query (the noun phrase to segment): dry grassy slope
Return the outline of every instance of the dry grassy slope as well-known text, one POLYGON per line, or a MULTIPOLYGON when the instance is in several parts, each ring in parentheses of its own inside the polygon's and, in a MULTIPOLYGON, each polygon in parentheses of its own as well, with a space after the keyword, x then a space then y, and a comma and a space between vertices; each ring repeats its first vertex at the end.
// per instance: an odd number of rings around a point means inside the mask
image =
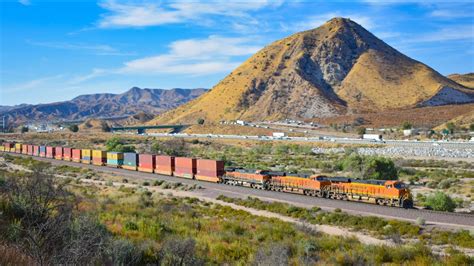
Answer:
MULTIPOLYGON (((211 121, 239 119, 252 120, 274 120, 282 118, 298 118, 306 119, 330 117, 348 113, 367 112, 412 107, 433 97, 444 87, 449 87, 472 95, 472 91, 441 75, 425 65, 407 57, 395 50, 349 19, 335 18, 316 29, 298 33, 270 44, 250 58, 204 95, 184 105, 157 117, 149 124, 166 123, 194 123, 199 117, 211 121)), ((446 97, 436 101, 444 103, 446 97)))
POLYGON ((466 87, 470 88, 474 88, 474 73, 469 73, 465 74, 453 74, 448 76, 450 79, 466 87))
POLYGON ((357 62, 344 80, 341 87, 338 92, 338 95, 347 102, 349 107, 353 110, 360 111, 372 111, 383 110, 406 107, 412 107, 421 102, 435 95, 442 87, 447 86, 463 91, 467 91, 462 86, 445 78, 427 66, 400 54, 395 56, 390 54, 387 55, 375 50, 369 50, 358 58, 357 62))
POLYGON ((471 124, 474 124, 474 109, 464 114, 458 116, 452 119, 447 122, 440 125, 433 129, 436 130, 441 130, 445 128, 447 123, 450 122, 454 123, 457 127, 460 127, 469 128, 471 124))

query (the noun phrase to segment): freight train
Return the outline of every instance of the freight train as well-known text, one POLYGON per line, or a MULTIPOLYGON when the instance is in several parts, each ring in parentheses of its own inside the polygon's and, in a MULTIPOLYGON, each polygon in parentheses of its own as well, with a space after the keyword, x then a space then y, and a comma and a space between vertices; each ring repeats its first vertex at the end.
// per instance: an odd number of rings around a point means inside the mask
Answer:
POLYGON ((120 168, 131 170, 179 177, 236 186, 244 186, 256 189, 303 194, 308 196, 342 200, 361 201, 382 205, 409 208, 413 208, 413 201, 409 189, 403 182, 391 180, 364 180, 342 177, 314 176, 264 170, 254 170, 239 168, 224 168, 224 161, 146 154, 111 152, 99 150, 67 148, 63 147, 41 146, 7 142, 0 146, 0 151, 75 162, 120 168))

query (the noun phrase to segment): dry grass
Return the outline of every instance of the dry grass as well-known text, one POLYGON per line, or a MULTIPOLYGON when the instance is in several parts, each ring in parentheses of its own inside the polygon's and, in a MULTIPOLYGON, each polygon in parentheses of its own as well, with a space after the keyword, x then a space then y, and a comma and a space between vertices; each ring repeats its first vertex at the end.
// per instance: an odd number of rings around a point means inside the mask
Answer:
POLYGON ((469 73, 467 74, 452 74, 447 77, 462 85, 469 88, 474 88, 474 73, 469 73))

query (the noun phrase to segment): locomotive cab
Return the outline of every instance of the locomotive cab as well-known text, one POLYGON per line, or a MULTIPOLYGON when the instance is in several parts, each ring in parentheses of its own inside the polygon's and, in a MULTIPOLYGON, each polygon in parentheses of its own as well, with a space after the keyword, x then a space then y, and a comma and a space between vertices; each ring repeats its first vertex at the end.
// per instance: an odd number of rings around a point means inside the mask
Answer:
POLYGON ((387 195, 389 195, 394 198, 398 198, 399 207, 400 206, 406 208, 412 208, 413 206, 413 202, 412 197, 407 185, 402 182, 398 181, 386 181, 385 183, 385 187, 387 195))

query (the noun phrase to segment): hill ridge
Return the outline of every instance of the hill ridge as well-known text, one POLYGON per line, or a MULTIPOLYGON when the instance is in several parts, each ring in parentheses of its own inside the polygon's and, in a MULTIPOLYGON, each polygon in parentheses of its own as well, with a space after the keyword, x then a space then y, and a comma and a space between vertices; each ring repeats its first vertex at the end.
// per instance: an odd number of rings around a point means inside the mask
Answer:
POLYGON ((158 116, 149 123, 194 122, 198 118, 213 121, 241 119, 250 120, 274 120, 284 118, 306 119, 321 118, 354 113, 374 112, 384 110, 441 104, 462 103, 474 102, 474 94, 471 90, 441 75, 431 68, 401 53, 381 40, 352 20, 343 18, 333 18, 318 28, 296 33, 268 45, 252 56, 234 70, 209 91, 191 102, 158 116), (449 98, 453 90, 457 94, 453 103, 449 98), (435 96, 436 100, 428 101, 435 96))

